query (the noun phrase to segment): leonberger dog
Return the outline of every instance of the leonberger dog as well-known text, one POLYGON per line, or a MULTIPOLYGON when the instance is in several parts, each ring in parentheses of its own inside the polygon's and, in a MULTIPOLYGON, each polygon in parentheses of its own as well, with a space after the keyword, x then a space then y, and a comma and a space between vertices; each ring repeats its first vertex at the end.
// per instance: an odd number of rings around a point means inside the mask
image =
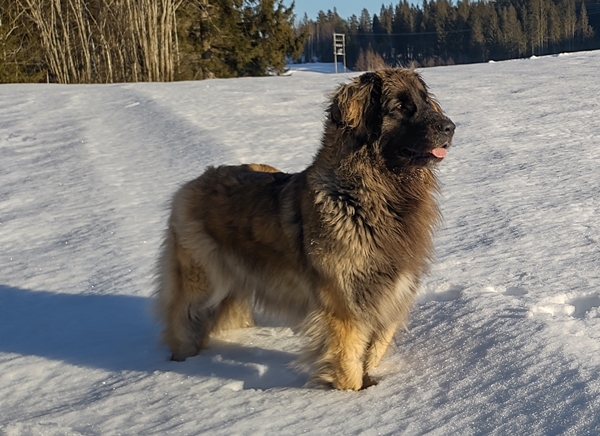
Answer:
POLYGON ((283 173, 270 166, 257 164, 210 167, 199 177, 182 186, 174 196, 158 268, 157 308, 164 327, 162 338, 172 352, 172 360, 182 361, 206 347, 211 335, 226 329, 252 326, 254 310, 283 317, 298 324, 307 342, 299 361, 309 368, 313 379, 338 389, 358 390, 374 384, 368 373, 378 364, 399 326, 403 326, 433 252, 432 233, 440 217, 436 199, 438 185, 434 168, 444 159, 456 126, 446 117, 418 73, 404 69, 389 69, 363 74, 333 92, 328 106, 321 145, 310 167, 296 174, 283 173))

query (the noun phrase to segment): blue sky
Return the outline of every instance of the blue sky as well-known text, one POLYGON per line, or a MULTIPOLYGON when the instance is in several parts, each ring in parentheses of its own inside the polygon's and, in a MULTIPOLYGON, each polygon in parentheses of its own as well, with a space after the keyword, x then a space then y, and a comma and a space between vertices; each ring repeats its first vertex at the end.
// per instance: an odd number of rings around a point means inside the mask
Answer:
MULTIPOLYGON (((382 4, 391 4, 396 5, 398 0, 391 1, 373 0, 296 0, 294 10, 298 19, 302 19, 306 11, 308 18, 315 19, 319 11, 323 10, 325 13, 328 9, 333 10, 335 6, 339 15, 343 18, 347 18, 354 14, 359 16, 363 8, 367 8, 370 14, 379 13, 382 4)), ((292 0, 286 0, 285 4, 290 5, 292 0)))

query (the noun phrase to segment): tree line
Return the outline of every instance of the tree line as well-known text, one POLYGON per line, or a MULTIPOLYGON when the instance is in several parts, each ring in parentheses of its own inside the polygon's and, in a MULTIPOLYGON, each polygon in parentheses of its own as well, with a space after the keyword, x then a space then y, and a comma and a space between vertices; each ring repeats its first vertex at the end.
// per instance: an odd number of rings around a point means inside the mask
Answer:
POLYGON ((600 48, 600 34, 594 29, 600 29, 600 0, 510 0, 480 1, 458 0, 457 4, 446 0, 424 0, 419 7, 404 0, 395 5, 382 6, 379 14, 371 14, 364 8, 359 16, 354 15, 344 20, 334 11, 320 12, 314 21, 305 15, 297 29, 308 34, 303 53, 303 61, 334 62, 332 33, 346 34, 346 52, 348 65, 360 70, 383 64, 392 65, 432 66, 459 63, 485 62, 491 59, 498 60, 579 50, 600 48))
POLYGON ((283 71, 287 58, 298 58, 303 50, 303 33, 295 34, 293 7, 286 7, 282 0, 0 0, 0 82, 108 83, 138 81, 163 81, 273 74, 283 71))
POLYGON ((333 62, 333 33, 345 33, 347 62, 352 69, 365 70, 387 65, 424 66, 487 61, 600 47, 600 4, 600 0, 504 0, 472 1, 426 0, 419 6, 401 0, 398 4, 382 5, 380 13, 371 15, 367 9, 344 20, 334 11, 320 12, 316 18, 296 21, 293 2, 287 7, 282 0, 0 0, 0 82, 106 83, 140 81, 196 80, 217 77, 255 76, 281 73, 290 60, 333 62))

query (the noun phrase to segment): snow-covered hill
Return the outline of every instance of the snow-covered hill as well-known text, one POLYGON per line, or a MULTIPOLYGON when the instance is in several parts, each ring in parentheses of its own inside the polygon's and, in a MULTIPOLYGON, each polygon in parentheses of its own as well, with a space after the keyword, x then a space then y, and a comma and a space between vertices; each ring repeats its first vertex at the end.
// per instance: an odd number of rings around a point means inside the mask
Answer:
POLYGON ((167 361, 168 351, 157 344, 158 328, 151 315, 152 272, 167 214, 167 202, 178 185, 200 174, 208 164, 262 162, 293 172, 308 165, 319 141, 327 92, 352 75, 295 71, 293 76, 193 82, 75 86, 43 85, 0 85, 0 435, 297 435, 451 435, 594 435, 600 433, 600 73, 600 51, 516 61, 426 69, 421 72, 457 128, 454 146, 440 168, 444 225, 436 236, 437 260, 423 285, 408 332, 397 336, 396 347, 377 369, 378 385, 361 392, 343 392, 302 387, 307 378, 288 369, 300 344, 290 329, 271 325, 232 332, 198 356, 181 363, 167 361))

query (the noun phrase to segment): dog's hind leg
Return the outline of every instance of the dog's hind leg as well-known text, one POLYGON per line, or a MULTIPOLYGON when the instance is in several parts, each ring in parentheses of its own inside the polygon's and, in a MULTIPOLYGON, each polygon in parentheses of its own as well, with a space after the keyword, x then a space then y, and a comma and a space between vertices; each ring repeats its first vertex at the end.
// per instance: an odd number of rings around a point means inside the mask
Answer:
POLYGON ((244 299, 229 295, 219 305, 215 323, 212 328, 211 333, 217 333, 225 330, 249 327, 254 326, 253 308, 251 303, 244 299))
POLYGON ((162 250, 159 266, 157 298, 156 310, 164 325, 162 339, 172 352, 172 360, 182 361, 189 357, 197 354, 206 344, 218 314, 218 307, 206 305, 212 294, 212 288, 204 269, 195 263, 187 250, 178 244, 175 232, 169 228, 162 250))

